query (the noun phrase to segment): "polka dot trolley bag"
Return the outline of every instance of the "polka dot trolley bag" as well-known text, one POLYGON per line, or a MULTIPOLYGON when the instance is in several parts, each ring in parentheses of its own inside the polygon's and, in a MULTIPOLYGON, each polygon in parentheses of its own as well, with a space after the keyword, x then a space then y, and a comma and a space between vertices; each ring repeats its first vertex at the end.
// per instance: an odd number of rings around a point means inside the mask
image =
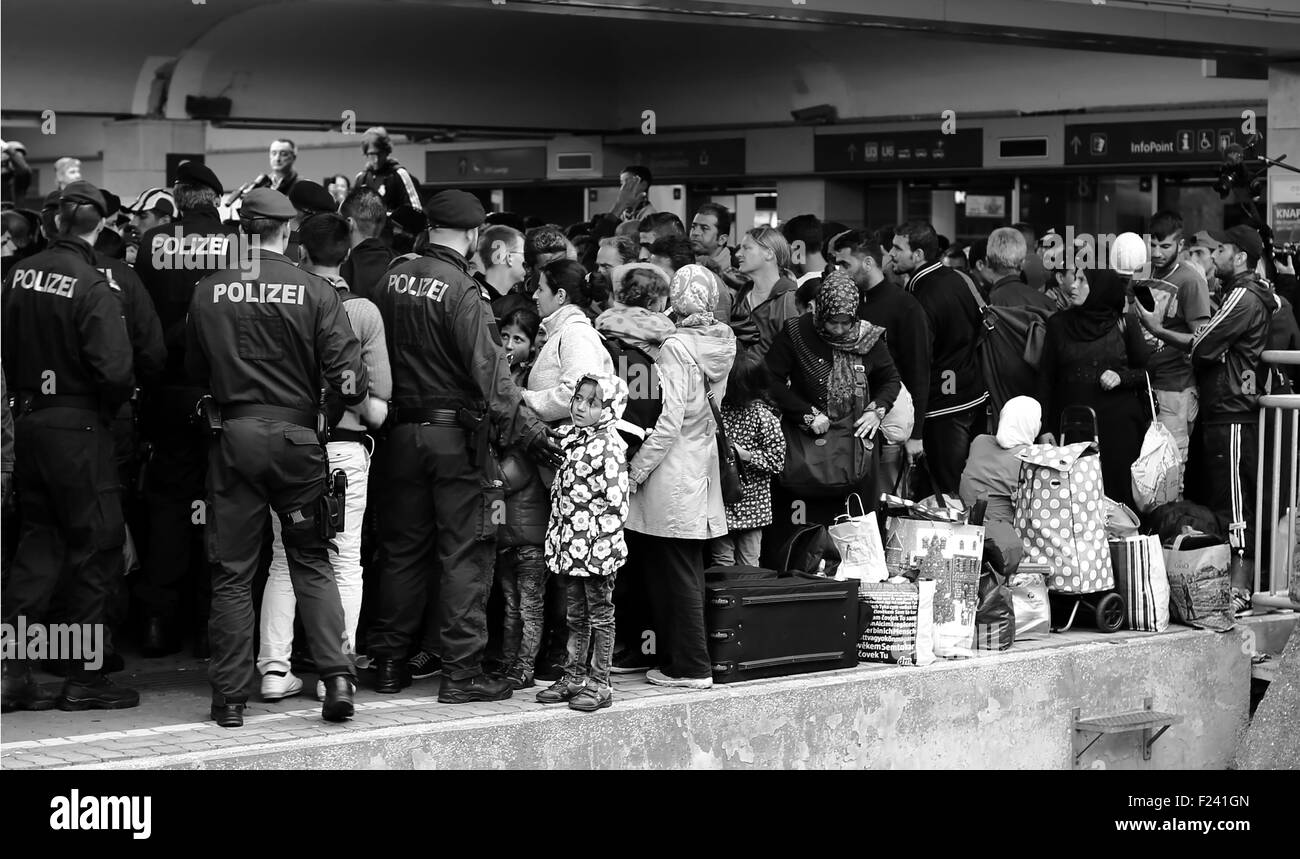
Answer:
POLYGON ((1093 442, 1081 442, 1061 447, 1043 444, 1031 445, 1017 455, 1022 463, 1015 506, 1014 526, 1024 545, 1025 555, 1022 563, 1047 565, 1050 569, 1047 586, 1055 592, 1082 594, 1111 590, 1115 587, 1105 529, 1106 509, 1097 445, 1093 442))

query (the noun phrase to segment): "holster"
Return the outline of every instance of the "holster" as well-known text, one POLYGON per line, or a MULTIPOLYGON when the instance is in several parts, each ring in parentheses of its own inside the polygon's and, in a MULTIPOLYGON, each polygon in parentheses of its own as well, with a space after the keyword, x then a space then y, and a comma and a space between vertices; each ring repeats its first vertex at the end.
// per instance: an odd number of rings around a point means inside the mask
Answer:
POLYGON ((331 540, 340 532, 346 529, 346 498, 347 480, 346 473, 340 469, 335 469, 327 475, 326 492, 322 495, 318 518, 323 539, 331 540))

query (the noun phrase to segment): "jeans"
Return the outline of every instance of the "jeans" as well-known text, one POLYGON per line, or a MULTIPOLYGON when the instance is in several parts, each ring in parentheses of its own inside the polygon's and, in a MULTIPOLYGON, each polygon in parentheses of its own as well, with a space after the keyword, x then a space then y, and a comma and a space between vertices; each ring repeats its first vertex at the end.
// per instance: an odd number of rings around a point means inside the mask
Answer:
POLYGON ((630 554, 653 560, 651 569, 644 567, 654 616, 659 667, 667 676, 697 679, 712 676, 704 617, 704 553, 707 541, 657 537, 626 531, 630 554))
POLYGON ((546 584, 549 577, 542 546, 519 546, 502 549, 498 555, 496 574, 500 582, 505 599, 505 622, 502 649, 502 662, 506 669, 515 669, 531 675, 542 638, 546 584))
MULTIPOLYGON (((345 529, 337 534, 330 558, 344 613, 344 651, 352 655, 356 654, 356 635, 362 596, 361 535, 368 495, 369 455, 363 443, 350 441, 328 442, 327 451, 331 470, 340 469, 347 475, 345 529)), ((260 643, 257 667, 260 673, 289 670, 294 631, 296 601, 283 544, 279 517, 272 517, 273 545, 269 576, 261 603, 260 643)))
POLYGON ((568 659, 565 668, 566 675, 577 680, 587 675, 600 686, 608 686, 614 641, 614 607, 612 599, 616 573, 605 576, 564 576, 567 591, 568 659), (588 649, 592 652, 588 665, 588 649))
POLYGON ((926 418, 923 430, 923 443, 925 455, 930 472, 937 487, 928 486, 929 480, 924 480, 926 496, 939 491, 957 496, 961 477, 968 457, 971 440, 984 430, 987 404, 981 403, 966 410, 933 418, 926 418))
POLYGON ((1199 412, 1199 400, 1197 388, 1191 387, 1181 391, 1169 391, 1155 390, 1154 395, 1159 411, 1158 417, 1161 423, 1169 429, 1177 442, 1181 461, 1178 477, 1178 498, 1182 499, 1184 477, 1188 456, 1190 437, 1199 412))
POLYGON ((762 539, 762 528, 755 528, 741 531, 735 531, 728 534, 711 540, 709 547, 713 566, 721 566, 741 565, 759 567, 762 539))

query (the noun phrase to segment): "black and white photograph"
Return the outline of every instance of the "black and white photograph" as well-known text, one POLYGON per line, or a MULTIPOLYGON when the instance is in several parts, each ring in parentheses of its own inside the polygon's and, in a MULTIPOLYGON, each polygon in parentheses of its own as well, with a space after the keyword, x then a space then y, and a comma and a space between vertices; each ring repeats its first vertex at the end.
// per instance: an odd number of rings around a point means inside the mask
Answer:
MULTIPOLYGON (((1284 832, 1287 794, 1275 771, 1300 769, 1300 0, 5 0, 0 11, 0 149, 3 155, 3 464, 0 770, 30 806, 11 826, 49 844, 192 843, 206 804, 261 793, 251 773, 275 774, 288 806, 317 820, 315 770, 372 831, 419 831, 430 791, 481 797, 465 826, 502 829, 505 792, 534 792, 524 830, 545 828, 558 783, 442 781, 390 771, 733 771, 873 771, 870 783, 752 787, 751 823, 795 798, 900 805, 899 820, 929 827, 957 801, 981 830, 1010 821, 1015 803, 1052 795, 1088 810, 1078 837, 1124 843, 1126 830, 1195 833, 1217 849, 1284 832)), ((655 820, 685 783, 570 788, 610 795, 609 822, 655 820)), ((1073 825, 1062 810, 1024 829, 1060 841, 1073 825)))

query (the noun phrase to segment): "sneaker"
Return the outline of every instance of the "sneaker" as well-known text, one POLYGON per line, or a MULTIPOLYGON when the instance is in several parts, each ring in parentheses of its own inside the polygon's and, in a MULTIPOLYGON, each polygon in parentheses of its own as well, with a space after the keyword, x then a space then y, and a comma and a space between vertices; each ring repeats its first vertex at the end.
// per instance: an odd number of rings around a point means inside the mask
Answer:
POLYGON ((713 682, 712 676, 701 678, 670 677, 658 669, 652 669, 647 672, 646 680, 653 685, 684 688, 698 690, 706 690, 712 688, 713 682))
POLYGON ((1235 617, 1245 617, 1253 614, 1253 603, 1251 594, 1245 589, 1233 587, 1232 590, 1232 608, 1235 617))
POLYGON ((545 704, 556 704, 568 701, 578 694, 586 686, 586 679, 563 676, 549 687, 536 694, 536 701, 545 704))
POLYGON ((652 665, 643 661, 639 661, 634 655, 625 653, 614 657, 611 662, 610 667, 610 673, 623 675, 627 674, 642 673, 647 671, 652 665))
POLYGON ((519 667, 515 667, 505 672, 503 676, 511 685, 513 689, 517 691, 522 689, 535 687, 534 675, 519 667))
POLYGON ((589 682, 568 700, 569 709, 585 712, 592 712, 612 706, 612 689, 608 684, 602 685, 593 682, 589 682))
POLYGON ((264 675, 261 682, 261 694, 264 702, 273 703, 297 695, 303 690, 303 683, 301 679, 291 672, 279 671, 267 671, 264 675))
POLYGON ((410 676, 413 680, 430 678, 441 673, 441 666, 440 657, 428 651, 422 650, 409 659, 407 665, 410 676))

